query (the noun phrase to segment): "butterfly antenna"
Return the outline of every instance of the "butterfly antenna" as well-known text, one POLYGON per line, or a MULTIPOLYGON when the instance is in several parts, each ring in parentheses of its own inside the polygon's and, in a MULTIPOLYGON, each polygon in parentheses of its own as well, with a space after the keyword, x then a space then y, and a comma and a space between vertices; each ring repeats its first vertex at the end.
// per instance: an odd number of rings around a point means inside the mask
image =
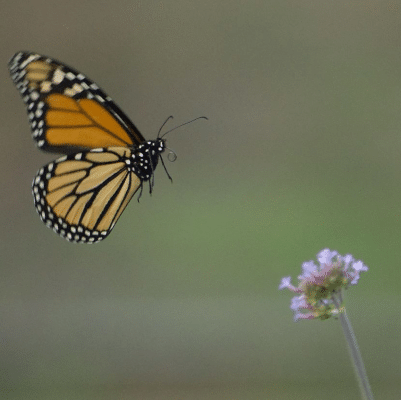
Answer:
MULTIPOLYGON (((169 130, 163 134, 160 138, 162 138, 166 135, 172 131, 173 131, 183 126, 191 123, 199 119, 204 119, 208 120, 209 119, 205 116, 201 116, 189 121, 175 127, 169 130)), ((170 118, 170 116, 162 126, 162 128, 165 124, 170 118)), ((159 132, 160 134, 160 131, 159 132)))
POLYGON ((157 138, 159 138, 159 136, 163 128, 170 119, 173 119, 173 117, 171 114, 165 121, 160 128, 158 133, 157 138))

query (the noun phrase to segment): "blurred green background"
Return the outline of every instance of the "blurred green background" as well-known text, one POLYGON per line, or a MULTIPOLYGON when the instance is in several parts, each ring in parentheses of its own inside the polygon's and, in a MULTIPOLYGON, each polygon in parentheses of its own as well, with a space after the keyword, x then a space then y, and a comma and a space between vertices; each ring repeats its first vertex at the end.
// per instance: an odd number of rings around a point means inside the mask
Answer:
POLYGON ((401 388, 400 348, 400 318, 401 156, 401 9, 398 1, 210 1, 76 1, 16 0, 2 3, 0 20, 1 132, 1 286, 0 321, 2 398, 9 399, 351 399, 360 398, 338 320, 293 323, 289 307, 291 294, 277 290, 282 275, 298 276, 301 264, 326 247, 361 258, 371 268, 347 294, 347 304, 376 398, 398 399, 401 388), (171 184, 161 167, 157 168, 155 192, 130 203, 110 237, 97 245, 73 245, 46 229, 34 210, 30 186, 37 169, 55 157, 36 150, 31 138, 24 105, 8 74, 7 61, 18 50, 30 50, 54 57, 76 68, 98 83, 134 121, 146 138, 153 139, 168 115, 175 115, 168 128, 205 114, 210 121, 197 121, 168 135, 168 145, 178 153, 178 161, 166 165, 175 182, 171 184))

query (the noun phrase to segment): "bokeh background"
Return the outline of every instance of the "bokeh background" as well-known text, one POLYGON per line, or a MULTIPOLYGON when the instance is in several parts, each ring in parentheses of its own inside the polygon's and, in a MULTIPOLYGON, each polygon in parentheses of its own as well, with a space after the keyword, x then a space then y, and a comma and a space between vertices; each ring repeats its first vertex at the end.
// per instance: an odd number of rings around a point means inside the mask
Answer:
POLYGON ((282 275, 298 276, 301 264, 327 247, 363 260, 371 268, 347 294, 347 308, 356 332, 376 398, 398 399, 401 388, 400 350, 401 150, 401 9, 399 1, 308 0, 218 1, 89 1, 2 0, 0 20, 1 133, 1 198, 0 219, 1 279, 0 328, 1 390, 3 399, 321 399, 359 399, 357 386, 338 320, 293 323, 289 305, 291 294, 277 290, 282 275), (55 157, 34 148, 23 103, 8 74, 7 61, 18 50, 31 50, 54 57, 76 68, 98 83, 133 120, 147 138, 155 138, 162 123, 171 114, 170 128, 199 116, 207 117, 168 134, 168 144, 179 155, 176 163, 167 162, 173 185, 159 166, 153 196, 144 191, 140 203, 133 199, 109 238, 96 245, 74 245, 60 238, 42 224, 34 209, 30 186, 36 170, 55 157))

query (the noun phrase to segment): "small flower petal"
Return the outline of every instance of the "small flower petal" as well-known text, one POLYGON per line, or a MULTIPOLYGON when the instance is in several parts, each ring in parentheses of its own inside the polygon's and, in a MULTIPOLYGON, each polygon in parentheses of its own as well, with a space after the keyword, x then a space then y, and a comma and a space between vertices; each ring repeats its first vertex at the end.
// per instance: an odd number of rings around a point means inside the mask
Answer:
POLYGON ((311 319, 315 319, 315 315, 312 313, 301 313, 299 312, 294 314, 294 321, 296 322, 301 319, 305 319, 309 320, 311 319))
POLYGON ((318 271, 318 267, 316 266, 312 260, 305 262, 302 265, 302 269, 303 273, 297 277, 299 278, 297 279, 301 280, 309 277, 318 271))
POLYGON ((318 253, 317 258, 320 264, 322 265, 329 264, 332 262, 332 258, 338 255, 338 252, 336 251, 331 251, 331 250, 327 248, 318 253))
POLYGON ((354 257, 352 255, 348 254, 343 257, 344 267, 345 270, 348 270, 350 263, 352 263, 354 261, 354 257))
POLYGON ((352 279, 349 283, 351 285, 356 285, 358 282, 360 278, 359 272, 358 274, 355 274, 352 279))
POLYGON ((299 296, 295 296, 291 299, 291 303, 290 307, 293 311, 298 310, 312 310, 313 308, 306 300, 305 295, 303 294, 299 296))
POLYGON ((352 268, 357 272, 367 271, 368 269, 368 267, 367 266, 363 264, 363 262, 359 260, 359 261, 353 263, 352 268))
POLYGON ((291 277, 289 276, 287 277, 283 277, 281 281, 279 286, 279 290, 281 290, 285 288, 288 288, 291 284, 291 277))

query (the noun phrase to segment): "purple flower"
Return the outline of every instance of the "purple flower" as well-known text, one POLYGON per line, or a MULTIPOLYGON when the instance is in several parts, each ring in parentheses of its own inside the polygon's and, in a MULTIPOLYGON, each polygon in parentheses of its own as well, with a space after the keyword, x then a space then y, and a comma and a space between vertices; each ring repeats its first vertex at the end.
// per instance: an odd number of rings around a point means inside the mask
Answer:
POLYGON ((291 305, 294 315, 294 320, 305 319, 327 319, 343 311, 342 300, 342 290, 352 285, 356 285, 360 276, 360 272, 368 271, 368 267, 360 260, 356 261, 351 254, 343 256, 329 249, 323 249, 317 256, 318 264, 317 266, 313 260, 302 263, 302 274, 298 276, 299 283, 297 287, 291 284, 291 277, 283 277, 279 286, 280 290, 285 288, 298 295, 292 298, 291 305))

